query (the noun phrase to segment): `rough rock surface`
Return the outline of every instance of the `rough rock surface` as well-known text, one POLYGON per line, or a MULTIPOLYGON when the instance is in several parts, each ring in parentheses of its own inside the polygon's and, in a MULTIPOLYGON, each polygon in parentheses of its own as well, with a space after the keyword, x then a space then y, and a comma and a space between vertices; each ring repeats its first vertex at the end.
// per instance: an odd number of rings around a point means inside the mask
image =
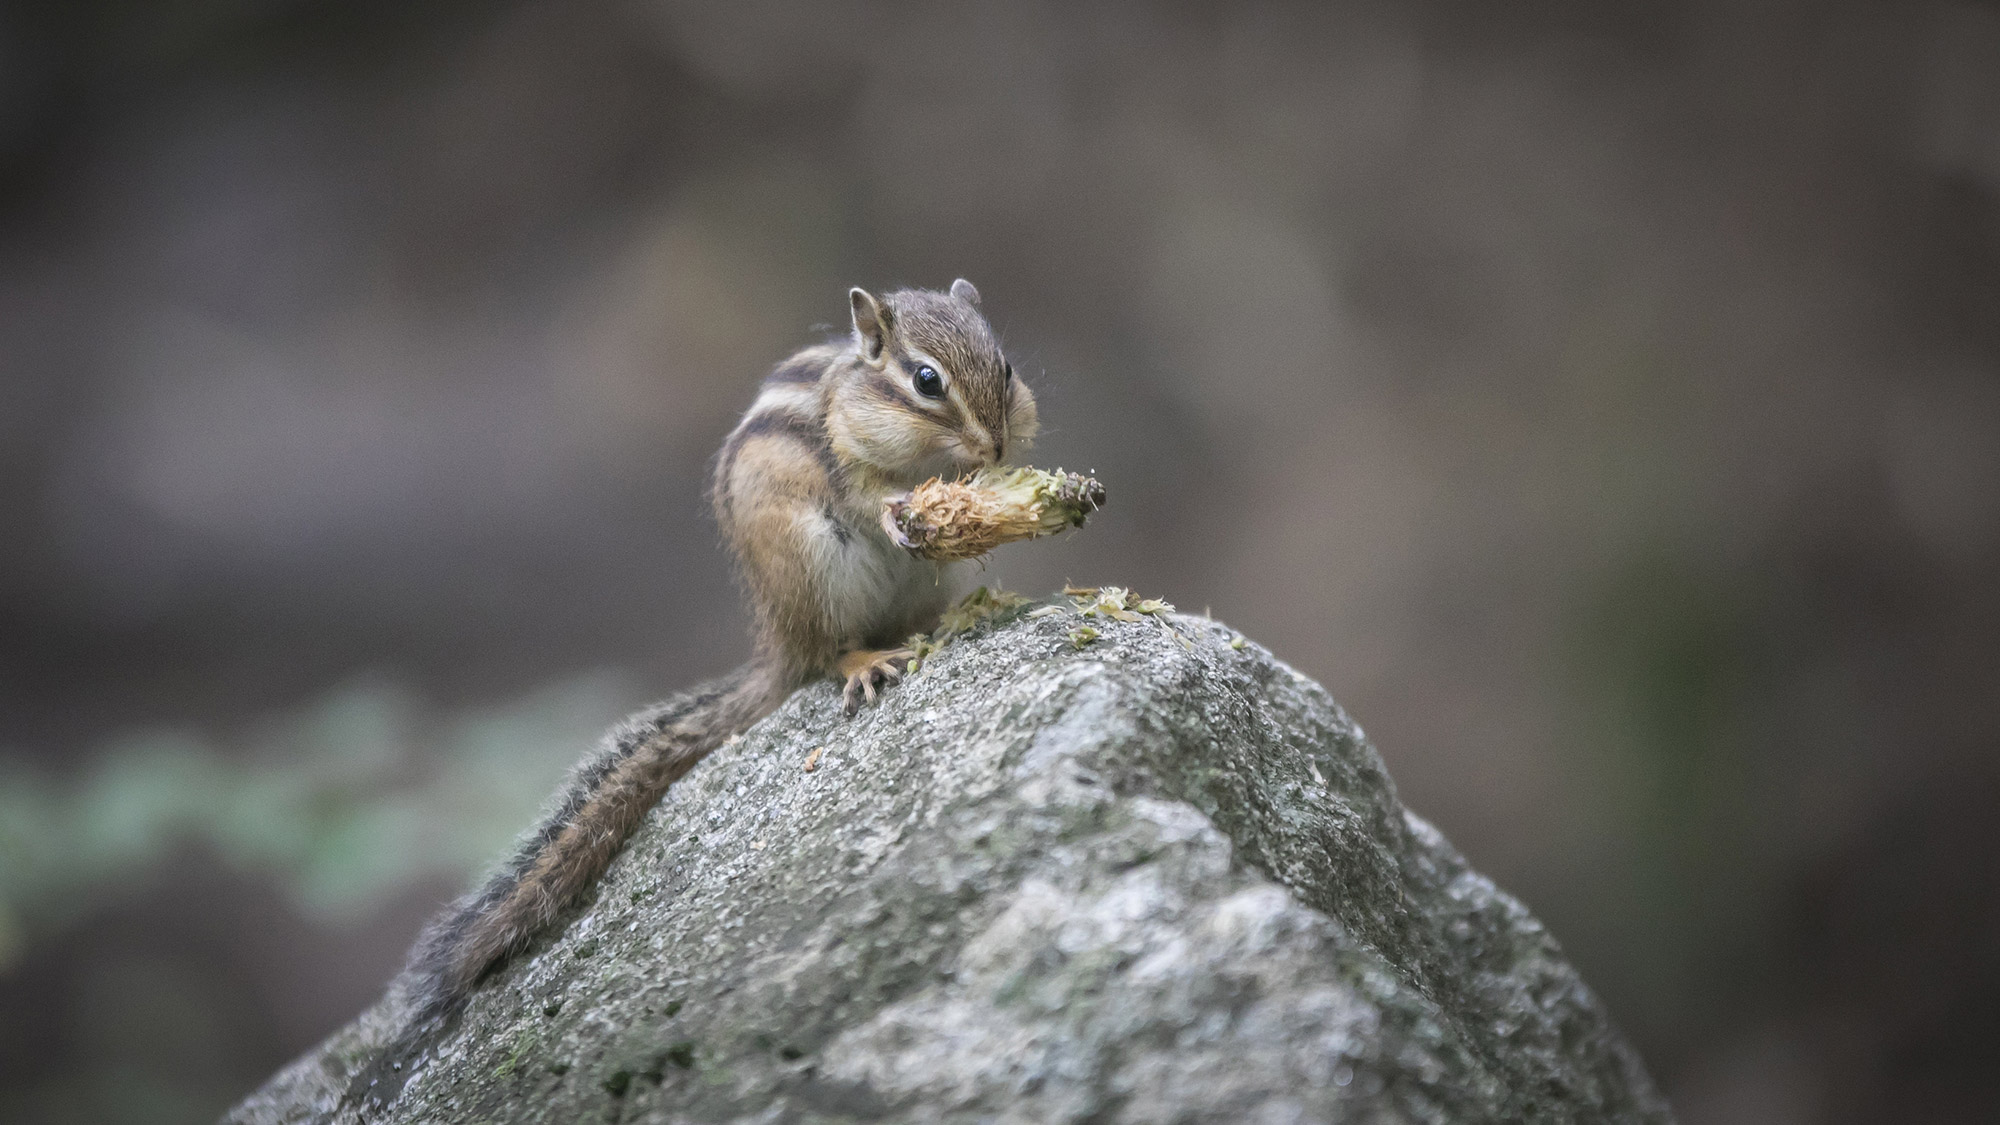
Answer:
MULTIPOLYGON (((950 645, 878 707, 846 721, 832 685, 813 686, 697 769, 654 812, 576 919, 490 980, 382 1119, 397 1122, 995 1122, 1670 1121, 1641 1064, 1543 927, 1399 803, 1375 751, 1326 691, 1216 622, 1181 615, 1092 622, 1102 636, 1078 647, 1074 612, 992 623, 950 645)), ((338 1101, 351 1075, 394 1030, 400 1003, 393 994, 232 1110, 228 1122, 357 1121, 338 1101)))

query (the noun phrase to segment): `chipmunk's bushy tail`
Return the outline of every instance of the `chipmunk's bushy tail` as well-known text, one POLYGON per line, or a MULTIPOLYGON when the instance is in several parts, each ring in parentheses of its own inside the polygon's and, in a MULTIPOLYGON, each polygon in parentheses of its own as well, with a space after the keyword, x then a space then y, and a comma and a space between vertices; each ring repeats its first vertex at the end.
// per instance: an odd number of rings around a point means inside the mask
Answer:
POLYGON ((348 1096, 382 1104, 393 1099, 417 1054, 451 1019, 477 984, 556 921, 598 879, 640 822, 673 783, 736 732, 770 712, 784 698, 786 685, 766 666, 752 662, 719 679, 639 713, 608 735, 600 751, 579 765, 557 804, 509 862, 479 890, 454 904, 425 930, 412 952, 403 986, 412 1003, 403 1032, 370 1069, 357 1076, 348 1096))
POLYGON ((578 767, 557 805, 508 863, 478 891, 457 903, 426 930, 413 952, 411 967, 419 978, 420 1016, 434 1015, 470 991, 484 975, 546 928, 602 875, 612 858, 669 786, 735 732, 762 717, 778 702, 757 665, 747 665, 724 677, 634 716, 608 736, 601 751, 578 767))

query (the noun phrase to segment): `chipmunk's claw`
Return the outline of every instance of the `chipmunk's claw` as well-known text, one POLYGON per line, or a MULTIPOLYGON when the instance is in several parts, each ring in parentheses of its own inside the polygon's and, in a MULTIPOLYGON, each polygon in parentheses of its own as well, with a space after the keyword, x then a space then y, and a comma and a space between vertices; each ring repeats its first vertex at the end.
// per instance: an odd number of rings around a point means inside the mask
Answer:
POLYGON ((839 670, 845 681, 843 692, 844 712, 850 716, 856 713, 864 700, 871 705, 876 702, 880 691, 901 680, 906 663, 914 654, 908 649, 889 650, 858 650, 847 654, 840 659, 839 670))

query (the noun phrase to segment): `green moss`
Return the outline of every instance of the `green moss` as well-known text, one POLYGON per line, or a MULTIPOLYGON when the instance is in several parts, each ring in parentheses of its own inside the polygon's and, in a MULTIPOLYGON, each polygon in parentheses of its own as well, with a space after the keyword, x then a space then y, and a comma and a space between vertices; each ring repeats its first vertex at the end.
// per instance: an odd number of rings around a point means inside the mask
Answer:
POLYGON ((1097 616, 1130 622, 1139 621, 1141 617, 1171 612, 1175 607, 1161 599, 1145 599, 1125 587, 1106 586, 1099 588, 1068 588, 1064 591, 1071 596, 1078 612, 1084 616, 1097 616))
POLYGON ((1029 599, 1019 594, 985 586, 981 586, 964 597, 941 616, 937 632, 949 636, 963 635, 988 622, 999 622, 1013 611, 1029 604, 1029 599))
POLYGON ((905 670, 912 674, 920 670, 928 659, 948 646, 955 640, 988 625, 997 627, 1015 620, 1032 602, 1022 595, 981 585, 941 614, 940 625, 930 633, 912 635, 904 644, 912 653, 905 670))
POLYGON ((538 1044, 538 1037, 532 1027, 523 1026, 516 1034, 506 1057, 492 1072, 494 1079, 505 1079, 516 1073, 520 1068, 524 1055, 530 1054, 538 1044))

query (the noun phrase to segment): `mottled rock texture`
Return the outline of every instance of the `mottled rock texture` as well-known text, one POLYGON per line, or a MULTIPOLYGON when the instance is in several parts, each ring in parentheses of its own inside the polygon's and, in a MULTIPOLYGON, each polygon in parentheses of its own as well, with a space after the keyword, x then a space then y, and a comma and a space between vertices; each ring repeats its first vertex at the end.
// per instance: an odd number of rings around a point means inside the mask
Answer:
MULTIPOLYGON (((833 685, 811 687, 697 769, 667 796, 575 919, 492 979, 381 1119, 396 1122, 1279 1122, 1670 1121, 1639 1061, 1543 927, 1399 803, 1375 751, 1327 692, 1218 623, 1176 614, 1091 622, 1102 634, 1079 647, 1073 610, 1033 617, 1018 611, 953 643, 874 709, 844 720, 833 685)), ((237 1107, 229 1122, 354 1121, 340 1093, 395 1027, 400 1003, 393 994, 237 1107)))

